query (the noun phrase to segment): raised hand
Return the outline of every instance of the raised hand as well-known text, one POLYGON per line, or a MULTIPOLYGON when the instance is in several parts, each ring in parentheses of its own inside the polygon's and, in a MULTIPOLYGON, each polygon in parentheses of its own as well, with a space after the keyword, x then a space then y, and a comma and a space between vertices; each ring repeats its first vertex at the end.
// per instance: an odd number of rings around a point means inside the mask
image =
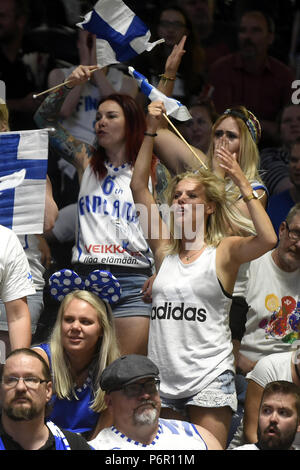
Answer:
POLYGON ((216 146, 215 155, 219 165, 238 187, 241 187, 241 185, 249 185, 248 181, 241 168, 238 162, 236 153, 231 153, 221 142, 220 146, 216 146))
POLYGON ((161 120, 163 113, 167 113, 163 102, 161 101, 154 101, 149 104, 148 109, 148 114, 146 119, 147 123, 147 132, 151 133, 155 133, 156 132, 161 120))
POLYGON ((67 79, 68 83, 67 85, 70 89, 71 88, 77 85, 84 83, 90 79, 92 75, 92 70, 96 70, 94 69, 98 66, 96 65, 80 65, 74 69, 67 79))
POLYGON ((182 57, 185 53, 184 46, 187 36, 183 36, 179 43, 177 45, 175 44, 170 55, 168 57, 166 61, 164 75, 170 78, 175 78, 176 76, 177 71, 180 65, 182 57))

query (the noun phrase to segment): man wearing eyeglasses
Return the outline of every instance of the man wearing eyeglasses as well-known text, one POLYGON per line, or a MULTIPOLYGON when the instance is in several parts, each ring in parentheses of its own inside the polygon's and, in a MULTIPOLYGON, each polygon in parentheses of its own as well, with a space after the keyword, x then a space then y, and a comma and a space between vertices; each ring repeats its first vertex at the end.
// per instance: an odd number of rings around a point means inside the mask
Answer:
POLYGON ((159 392, 159 371, 156 365, 147 357, 133 354, 121 357, 113 362, 103 371, 100 381, 100 386, 106 393, 105 399, 107 407, 111 411, 113 419, 113 426, 103 429, 90 443, 92 447, 98 450, 120 449, 125 450, 171 450, 222 450, 221 446, 217 440, 210 432, 203 428, 184 421, 168 420, 159 418, 161 403, 159 392))
POLYGON ((71 432, 61 430, 52 422, 44 422, 52 394, 52 385, 49 367, 42 357, 32 349, 23 348, 15 350, 8 355, 3 371, 0 389, 0 398, 2 406, 2 413, 0 423, 0 450, 92 450, 83 437, 71 432))
POLYGON ((253 368, 258 360, 270 354, 290 351, 293 346, 293 342, 300 340, 300 203, 297 203, 289 212, 285 220, 281 224, 279 230, 279 242, 276 248, 250 263, 246 293, 246 300, 249 307, 245 329, 240 348, 238 362, 239 370, 245 375, 253 368))

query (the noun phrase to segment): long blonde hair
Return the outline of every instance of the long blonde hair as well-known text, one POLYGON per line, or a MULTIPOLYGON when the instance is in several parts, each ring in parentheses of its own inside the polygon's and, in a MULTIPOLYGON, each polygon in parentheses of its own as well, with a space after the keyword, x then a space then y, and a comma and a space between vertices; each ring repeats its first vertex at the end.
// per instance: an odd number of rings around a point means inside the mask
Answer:
MULTIPOLYGON (((228 114, 223 114, 217 119, 212 128, 212 136, 209 148, 207 154, 209 168, 212 170, 212 164, 214 152, 214 139, 213 139, 216 129, 225 118, 232 117, 236 122, 240 131, 240 143, 238 159, 239 164, 242 170, 249 182, 256 181, 262 182, 259 172, 259 160, 260 162, 259 151, 257 145, 253 139, 248 128, 243 119, 229 112, 228 114)), ((226 186, 227 190, 232 192, 237 198, 240 194, 239 190, 229 178, 225 176, 226 186)), ((240 113, 246 119, 251 119, 252 113, 250 114, 248 110, 243 106, 237 106, 231 110, 240 113)))
POLYGON ((0 128, 4 127, 6 132, 10 130, 9 125, 9 112, 7 106, 4 102, 1 101, 0 104, 0 128))
MULTIPOLYGON (((235 199, 233 195, 228 193, 225 186, 225 181, 217 176, 209 170, 201 168, 195 172, 189 171, 175 176, 171 181, 168 192, 168 203, 171 207, 176 188, 179 182, 185 179, 192 179, 199 185, 203 186, 207 202, 213 202, 215 207, 214 212, 208 216, 206 231, 204 238, 204 242, 208 245, 217 246, 223 238, 231 234, 245 236, 245 232, 249 235, 255 235, 255 230, 252 221, 241 214, 235 206, 235 199)), ((166 248, 166 254, 179 254, 182 240, 174 237, 174 222, 171 212, 170 225, 170 242, 166 248)))
POLYGON ((73 299, 78 299, 83 300, 91 305, 96 310, 102 330, 102 337, 100 338, 95 351, 95 355, 91 365, 93 368, 92 385, 94 393, 94 398, 91 407, 95 412, 100 412, 105 409, 104 394, 99 385, 102 372, 110 363, 120 356, 116 338, 112 312, 110 307, 106 304, 97 296, 89 291, 81 290, 75 290, 67 295, 62 302, 59 309, 56 321, 50 339, 51 358, 55 392, 60 399, 70 399, 72 395, 76 398, 75 385, 71 373, 70 363, 66 353, 63 348, 62 344, 61 329, 64 313, 66 308, 73 299))

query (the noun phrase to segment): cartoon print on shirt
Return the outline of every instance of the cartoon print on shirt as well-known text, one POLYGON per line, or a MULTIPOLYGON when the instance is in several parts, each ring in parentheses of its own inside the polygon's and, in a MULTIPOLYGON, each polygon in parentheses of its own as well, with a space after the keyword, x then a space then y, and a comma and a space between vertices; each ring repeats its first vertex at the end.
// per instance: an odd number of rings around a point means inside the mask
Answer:
POLYGON ((285 343, 292 343, 300 338, 300 301, 297 302, 292 296, 286 296, 282 297, 281 302, 275 294, 268 294, 265 298, 265 306, 268 311, 271 312, 271 317, 264 317, 259 324, 259 327, 265 330, 266 338, 267 339, 271 337, 278 339, 285 343))

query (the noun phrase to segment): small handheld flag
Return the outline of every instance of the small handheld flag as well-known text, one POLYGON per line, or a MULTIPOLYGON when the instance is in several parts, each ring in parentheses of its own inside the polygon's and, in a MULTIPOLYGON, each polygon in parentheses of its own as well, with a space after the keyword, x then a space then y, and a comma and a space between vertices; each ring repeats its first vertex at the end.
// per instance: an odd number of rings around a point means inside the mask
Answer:
POLYGON ((134 12, 127 7, 122 0, 99 0, 91 11, 84 17, 84 21, 77 23, 77 26, 88 31, 96 36, 96 48, 97 64, 101 67, 115 63, 126 62, 145 51, 150 51, 158 44, 165 41, 161 39, 153 43, 149 42, 151 34, 148 28, 134 12))
POLYGON ((128 67, 129 74, 134 78, 135 78, 142 92, 152 101, 158 100, 163 101, 165 106, 167 115, 169 115, 181 121, 184 121, 192 118, 187 108, 178 101, 172 98, 168 97, 158 90, 148 82, 147 78, 138 72, 132 67, 128 67))

